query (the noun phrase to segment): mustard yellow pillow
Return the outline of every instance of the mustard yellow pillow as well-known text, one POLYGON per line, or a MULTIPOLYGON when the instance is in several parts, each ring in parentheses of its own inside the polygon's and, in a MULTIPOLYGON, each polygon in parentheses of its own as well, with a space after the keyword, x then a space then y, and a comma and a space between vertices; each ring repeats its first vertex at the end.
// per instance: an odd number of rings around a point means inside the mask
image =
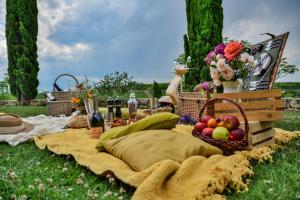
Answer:
POLYGON ((193 135, 188 135, 169 130, 148 130, 146 131, 138 132, 125 136, 116 139, 108 140, 103 142, 104 149, 111 154, 127 163, 133 169, 137 171, 141 171, 147 168, 160 161, 167 159, 171 159, 180 163, 191 156, 198 155, 206 156, 207 157, 214 154, 221 154, 223 153, 220 149, 209 144, 199 139, 192 136, 193 135))
POLYGON ((96 146, 97 150, 102 150, 104 141, 117 138, 133 133, 145 130, 152 130, 167 129, 171 129, 175 127, 179 120, 179 116, 175 114, 166 112, 161 112, 163 113, 157 113, 140 120, 133 124, 132 125, 124 126, 117 127, 110 129, 102 134, 96 146))

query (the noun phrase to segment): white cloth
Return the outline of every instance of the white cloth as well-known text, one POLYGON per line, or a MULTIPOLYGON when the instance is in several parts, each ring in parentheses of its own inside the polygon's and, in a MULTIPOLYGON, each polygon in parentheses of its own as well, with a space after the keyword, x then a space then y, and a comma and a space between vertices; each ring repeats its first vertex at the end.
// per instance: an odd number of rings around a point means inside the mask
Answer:
POLYGON ((44 115, 38 115, 38 116, 23 118, 22 120, 26 122, 30 123, 34 125, 34 129, 28 132, 22 132, 15 134, 0 134, 0 142, 7 142, 9 145, 14 146, 18 145, 18 144, 26 141, 31 139, 35 136, 39 135, 43 135, 53 133, 57 133, 62 132, 66 129, 63 129, 68 121, 69 121, 70 117, 51 117, 44 115))

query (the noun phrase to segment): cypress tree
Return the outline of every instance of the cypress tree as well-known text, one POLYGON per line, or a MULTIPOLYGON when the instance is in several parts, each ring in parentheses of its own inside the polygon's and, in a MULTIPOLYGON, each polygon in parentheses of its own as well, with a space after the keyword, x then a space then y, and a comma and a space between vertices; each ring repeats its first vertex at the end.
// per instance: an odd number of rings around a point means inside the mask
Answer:
POLYGON ((186 57, 191 56, 191 61, 188 65, 188 67, 193 68, 186 74, 185 79, 185 83, 190 85, 194 85, 197 83, 203 82, 207 80, 211 80, 209 73, 209 70, 206 66, 204 59, 209 51, 211 51, 217 44, 222 42, 223 16, 222 0, 186 0, 186 6, 187 26, 188 34, 184 36, 185 47, 185 51, 186 57), (185 46, 188 45, 188 48, 185 46))
POLYGON ((158 83, 155 81, 153 83, 153 97, 158 98, 160 98, 162 95, 162 93, 158 83))
POLYGON ((29 105, 31 99, 35 98, 38 92, 37 89, 39 83, 37 77, 39 69, 39 65, 37 59, 37 47, 38 23, 38 18, 37 0, 6 0, 6 34, 8 54, 8 71, 11 93, 17 97, 19 103, 23 105, 29 105))

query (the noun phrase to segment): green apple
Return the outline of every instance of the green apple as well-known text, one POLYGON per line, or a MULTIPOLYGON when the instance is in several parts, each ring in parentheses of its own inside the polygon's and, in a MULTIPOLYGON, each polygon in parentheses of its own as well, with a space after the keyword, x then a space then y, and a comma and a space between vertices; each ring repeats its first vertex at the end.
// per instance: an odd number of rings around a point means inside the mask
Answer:
POLYGON ((212 134, 212 137, 215 139, 219 139, 228 140, 229 134, 229 132, 227 128, 223 127, 218 127, 216 128, 215 128, 212 134))

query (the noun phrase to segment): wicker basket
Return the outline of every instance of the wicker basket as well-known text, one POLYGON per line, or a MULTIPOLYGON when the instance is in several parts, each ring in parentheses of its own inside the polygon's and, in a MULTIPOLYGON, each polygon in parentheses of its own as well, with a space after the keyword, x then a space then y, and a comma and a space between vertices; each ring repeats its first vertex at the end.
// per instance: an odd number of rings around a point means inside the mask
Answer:
MULTIPOLYGON (((77 93, 74 91, 57 91, 54 86, 52 94, 54 96, 55 100, 56 101, 48 101, 47 103, 48 111, 48 115, 50 116, 69 115, 72 113, 72 108, 76 106, 71 102, 71 98, 77 96, 77 93)), ((78 80, 74 76, 67 74, 61 74, 55 79, 54 84, 56 84, 59 79, 65 76, 68 76, 74 79, 75 83, 78 84, 78 80)))
MULTIPOLYGON (((210 97, 210 95, 205 93, 197 92, 180 92, 179 95, 178 114, 180 115, 187 114, 196 119, 199 120, 200 112, 201 109, 205 104, 210 97)), ((213 104, 209 103, 206 107, 205 109, 205 113, 208 115, 213 115, 214 113, 214 108, 213 104)))
POLYGON ((217 101, 221 100, 226 101, 236 106, 240 112, 243 117, 245 124, 245 135, 243 139, 239 141, 231 141, 215 139, 211 137, 205 136, 198 132, 194 130, 193 133, 194 136, 199 138, 208 143, 218 147, 223 151, 224 155, 229 155, 235 152, 236 151, 244 150, 248 149, 248 144, 249 124, 247 118, 244 111, 240 105, 234 101, 230 99, 224 98, 213 98, 209 100, 208 100, 201 109, 199 114, 199 118, 201 118, 202 114, 204 113, 205 109, 208 105, 212 103, 213 104, 217 101))

